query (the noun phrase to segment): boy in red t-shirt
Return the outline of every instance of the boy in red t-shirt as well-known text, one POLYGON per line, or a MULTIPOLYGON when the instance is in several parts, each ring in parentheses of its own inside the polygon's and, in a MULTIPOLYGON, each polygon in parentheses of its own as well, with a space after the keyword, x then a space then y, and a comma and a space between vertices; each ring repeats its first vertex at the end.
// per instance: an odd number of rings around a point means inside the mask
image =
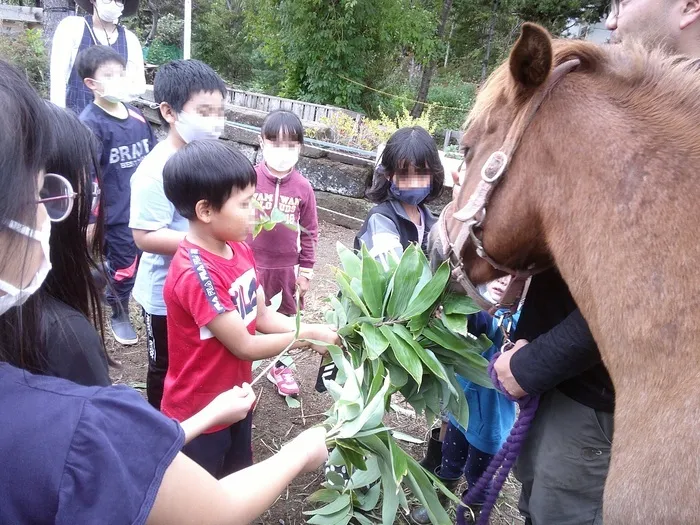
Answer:
MULTIPOLYGON (((255 190, 256 174, 252 165, 242 153, 220 141, 204 140, 189 143, 171 157, 163 171, 164 193, 181 215, 189 220, 189 231, 172 260, 163 291, 168 313, 169 368, 166 376, 161 410, 167 415, 181 421, 187 419, 225 390, 251 382, 251 361, 277 356, 294 338, 295 320, 266 308, 263 289, 259 286, 252 251, 243 241, 248 235, 252 220, 251 201, 255 190)), ((184 447, 182 451, 216 477, 222 477, 252 464, 252 413, 246 419, 227 427, 212 427, 184 447)), ((338 335, 325 325, 302 324, 300 338, 338 344, 338 335)), ((316 352, 325 353, 325 347, 311 346, 316 352)), ((298 342, 297 347, 309 345, 298 342)))

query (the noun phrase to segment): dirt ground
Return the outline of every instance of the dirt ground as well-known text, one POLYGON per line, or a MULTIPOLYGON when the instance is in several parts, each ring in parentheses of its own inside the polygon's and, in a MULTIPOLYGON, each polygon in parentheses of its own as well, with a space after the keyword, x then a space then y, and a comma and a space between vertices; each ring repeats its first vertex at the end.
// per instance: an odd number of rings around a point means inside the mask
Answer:
MULTIPOLYGON (((254 387, 258 399, 254 417, 254 452, 257 462, 273 454, 287 441, 305 429, 324 421, 323 413, 330 405, 330 396, 316 392, 314 388, 317 375, 320 357, 309 352, 295 356, 296 368, 295 376, 301 388, 301 408, 289 408, 284 400, 265 378, 254 387)), ((307 297, 303 320, 310 322, 323 322, 324 299, 337 290, 330 268, 339 265, 335 247, 338 240, 348 247, 352 245, 354 232, 336 225, 321 222, 315 277, 307 297)), ((271 509, 253 523, 268 525, 298 525, 306 522, 303 511, 312 509, 306 498, 315 491, 323 480, 323 472, 319 471, 298 477, 278 499, 271 509)), ((144 395, 147 365, 145 342, 145 329, 137 306, 133 304, 131 314, 136 325, 140 340, 137 346, 123 347, 110 338, 107 342, 108 350, 114 359, 122 364, 122 369, 112 369, 112 378, 114 382, 128 385, 140 390, 144 395)), ((520 524, 522 521, 517 510, 518 484, 511 476, 502 492, 497 507, 490 520, 490 525, 520 524)), ((424 419, 409 413, 394 412, 387 415, 385 421, 387 425, 422 439, 427 439, 429 429, 424 419)), ((422 458, 425 446, 400 442, 401 446, 416 458, 422 458)), ((410 523, 400 510, 396 524, 410 523)), ((253 373, 254 377, 263 370, 267 362, 263 362, 253 373)))

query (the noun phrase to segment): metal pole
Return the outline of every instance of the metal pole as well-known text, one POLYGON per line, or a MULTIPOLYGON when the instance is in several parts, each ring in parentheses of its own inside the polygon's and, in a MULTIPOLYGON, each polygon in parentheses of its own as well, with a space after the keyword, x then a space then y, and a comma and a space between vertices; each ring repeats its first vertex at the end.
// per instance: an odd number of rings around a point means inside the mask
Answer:
POLYGON ((192 4, 192 0, 185 0, 184 9, 184 41, 183 58, 187 59, 191 58, 191 24, 192 4))

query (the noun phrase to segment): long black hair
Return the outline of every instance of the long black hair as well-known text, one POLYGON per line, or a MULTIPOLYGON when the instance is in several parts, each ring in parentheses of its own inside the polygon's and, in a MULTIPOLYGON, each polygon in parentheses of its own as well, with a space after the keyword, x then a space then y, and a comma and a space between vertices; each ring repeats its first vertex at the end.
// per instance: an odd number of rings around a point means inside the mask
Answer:
MULTIPOLYGON (((19 80, 26 85, 16 93, 14 106, 28 106, 36 112, 33 121, 35 130, 27 131, 14 145, 0 142, 0 159, 13 153, 27 155, 26 169, 16 166, 16 171, 4 170, 0 176, 4 195, 12 195, 12 191, 23 183, 30 195, 24 207, 28 210, 22 222, 32 224, 31 214, 36 215, 36 206, 26 206, 36 201, 36 176, 42 170, 62 175, 69 180, 77 196, 71 214, 62 222, 52 224, 50 243, 52 268, 41 288, 20 307, 12 308, 0 318, 0 359, 35 373, 49 373, 50 341, 44 340, 42 314, 48 306, 47 299, 52 298, 62 302, 92 319, 94 326, 103 336, 104 330, 100 294, 91 275, 91 270, 101 271, 97 261, 101 260, 103 220, 100 213, 97 218, 92 245, 88 245, 87 232, 93 206, 93 177, 99 176, 99 163, 94 135, 71 113, 39 99, 24 78, 19 80), (32 134, 37 132, 39 139, 33 139, 32 134), (23 181, 18 175, 24 173, 23 181)), ((0 197, 0 224, 5 224, 2 220, 14 216, 7 213, 13 203, 0 197)), ((7 64, 0 62, 0 102, 8 90, 3 81, 7 64)), ((108 356, 108 363, 114 364, 108 356)))
POLYGON ((395 175, 401 176, 407 172, 410 166, 431 172, 431 191, 423 202, 429 202, 439 197, 442 191, 444 182, 444 169, 434 140, 424 128, 416 126, 399 129, 390 137, 381 155, 379 163, 374 171, 366 196, 371 202, 380 203, 389 199, 389 187, 395 175))

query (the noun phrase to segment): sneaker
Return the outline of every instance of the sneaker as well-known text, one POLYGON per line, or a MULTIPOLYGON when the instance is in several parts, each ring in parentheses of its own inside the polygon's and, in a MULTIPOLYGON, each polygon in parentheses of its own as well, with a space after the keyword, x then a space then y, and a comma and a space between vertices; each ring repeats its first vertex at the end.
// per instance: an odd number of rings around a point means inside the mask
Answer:
POLYGON ((138 343, 138 336, 135 331, 130 322, 128 314, 124 313, 116 317, 112 317, 110 321, 112 334, 116 341, 123 345, 133 345, 138 343))
POLYGON ((282 366, 274 366, 268 373, 267 377, 275 386, 279 395, 296 397, 299 393, 299 387, 292 374, 292 372, 288 367, 282 366))

